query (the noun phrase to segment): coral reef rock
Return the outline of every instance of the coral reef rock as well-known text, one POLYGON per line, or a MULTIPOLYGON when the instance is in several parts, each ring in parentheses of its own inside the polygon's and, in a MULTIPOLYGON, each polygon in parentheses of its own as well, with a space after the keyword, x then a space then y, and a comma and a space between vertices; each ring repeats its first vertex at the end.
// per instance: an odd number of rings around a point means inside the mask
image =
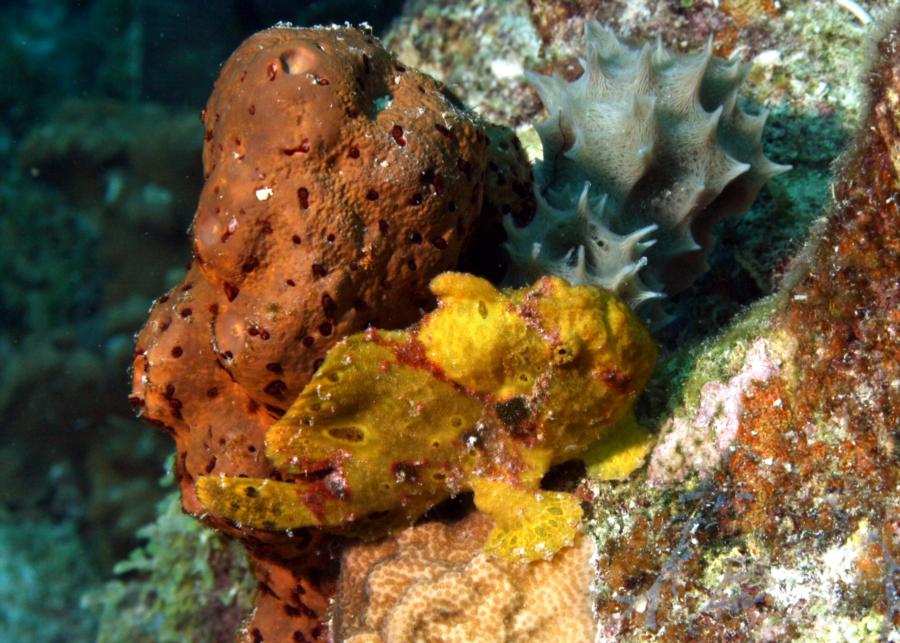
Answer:
POLYGON ((537 212, 528 226, 519 229, 510 217, 505 220, 511 264, 508 280, 515 283, 554 273, 576 283, 594 283, 621 293, 633 307, 661 295, 681 292, 706 269, 705 256, 713 242, 712 228, 721 218, 745 214, 765 180, 787 169, 764 158, 760 139, 766 115, 750 116, 737 106, 737 90, 748 69, 736 58, 725 60, 712 55, 711 44, 700 54, 682 55, 669 52, 660 43, 632 48, 596 22, 585 25, 586 58, 580 61, 584 73, 571 83, 560 75, 527 74, 546 106, 547 117, 536 126, 543 145, 543 160, 536 168, 537 212))
POLYGON ((538 489, 540 480, 551 466, 582 454, 592 443, 619 431, 634 432, 636 424, 624 420, 655 365, 656 349, 646 329, 627 306, 605 290, 592 286, 571 286, 559 278, 545 277, 526 289, 500 292, 484 279, 461 273, 442 273, 430 285, 439 302, 438 308, 409 331, 368 331, 348 337, 329 351, 321 367, 282 419, 267 430, 266 454, 278 474, 278 480, 210 475, 198 479, 198 496, 206 508, 250 530, 281 530, 317 526, 371 538, 383 533, 383 523, 407 525, 444 499, 464 491, 475 491, 475 504, 498 523, 485 546, 492 555, 532 560, 547 558, 573 541, 582 514, 575 495, 538 489))
POLYGON ((383 542, 351 546, 344 554, 332 622, 335 640, 357 643, 431 641, 496 643, 570 641, 579 643, 593 641, 595 633, 591 586, 594 575, 595 548, 590 538, 579 535, 574 545, 561 551, 555 558, 526 565, 489 557, 481 550, 492 526, 490 518, 476 511, 457 523, 426 522, 383 542))
MULTIPOLYGON (((737 434, 744 405, 744 397, 757 383, 764 382, 780 372, 777 354, 772 342, 759 337, 747 351, 741 368, 725 382, 709 381, 702 386, 699 403, 692 413, 677 413, 664 424, 657 443, 653 450, 648 469, 648 480, 651 484, 664 486, 695 472, 705 478, 713 474, 732 447, 737 434)), ((739 346, 730 346, 734 354, 739 350, 739 346)))
POLYGON ((876 44, 871 70, 866 77, 870 89, 869 116, 836 173, 831 211, 773 299, 757 303, 744 319, 703 349, 684 388, 686 419, 667 424, 650 461, 651 486, 641 479, 598 491, 591 528, 599 540, 599 608, 605 640, 632 640, 653 636, 675 640, 761 640, 894 641, 900 637, 900 565, 900 451, 898 445, 900 362, 897 358, 900 329, 900 175, 897 170, 900 135, 900 12, 876 44))

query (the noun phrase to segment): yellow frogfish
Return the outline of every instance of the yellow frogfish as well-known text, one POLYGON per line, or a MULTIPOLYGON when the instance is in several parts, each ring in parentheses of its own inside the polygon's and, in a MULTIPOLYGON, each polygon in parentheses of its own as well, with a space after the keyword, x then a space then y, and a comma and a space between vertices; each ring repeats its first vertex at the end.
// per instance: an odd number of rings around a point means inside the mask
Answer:
POLYGON ((528 560, 547 558, 572 542, 582 519, 580 500, 573 494, 540 489, 541 479, 551 466, 592 452, 602 454, 598 469, 614 471, 610 478, 628 474, 644 456, 630 457, 644 437, 630 410, 654 367, 657 350, 646 328, 623 302, 606 290, 590 285, 574 286, 559 278, 545 276, 529 288, 500 291, 484 279, 461 273, 443 273, 430 282, 439 306, 411 329, 400 331, 370 330, 347 337, 328 352, 323 364, 284 416, 267 430, 266 454, 281 480, 208 476, 198 480, 198 495, 207 511, 253 529, 282 530, 313 526, 353 536, 377 537, 409 524, 438 503, 461 492, 472 491, 476 507, 491 516, 496 525, 484 548, 491 555, 528 560))

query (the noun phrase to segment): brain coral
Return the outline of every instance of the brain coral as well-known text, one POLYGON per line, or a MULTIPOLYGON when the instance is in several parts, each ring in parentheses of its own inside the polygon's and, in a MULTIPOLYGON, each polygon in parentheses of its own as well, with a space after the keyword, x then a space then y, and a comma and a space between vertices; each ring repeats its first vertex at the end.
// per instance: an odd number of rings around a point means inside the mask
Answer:
POLYGON ((591 587, 594 577, 593 540, 580 534, 574 544, 550 560, 525 565, 486 556, 481 550, 493 524, 486 515, 476 512, 455 524, 431 522, 406 530, 393 539, 351 547, 344 555, 333 613, 333 634, 336 640, 359 643, 430 641, 461 642, 593 642, 595 631, 591 587))
POLYGON ((747 70, 736 57, 725 61, 711 54, 711 47, 696 55, 677 55, 659 45, 632 48, 595 22, 586 24, 586 59, 580 62, 584 73, 571 83, 559 76, 527 75, 543 100, 549 116, 536 126, 544 147, 544 159, 536 168, 537 213, 529 225, 519 229, 509 216, 505 220, 510 258, 509 282, 526 282, 541 274, 557 274, 575 283, 595 283, 615 290, 635 306, 645 301, 684 290, 705 268, 705 256, 712 243, 712 226, 724 217, 744 214, 765 181, 788 168, 769 162, 762 153, 760 138, 766 115, 750 116, 736 105, 737 90, 747 70))
MULTIPOLYGON (((177 471, 186 511, 201 515, 194 484, 201 475, 268 476, 272 469, 263 455, 265 432, 308 381, 330 347, 342 337, 374 324, 387 328, 408 326, 431 303, 426 284, 438 273, 455 266, 481 212, 490 146, 484 128, 436 80, 403 66, 366 31, 350 28, 295 29, 281 26, 258 33, 240 46, 223 67, 202 118, 206 133, 203 155, 205 182, 193 225, 194 259, 182 283, 157 300, 135 347, 132 402, 144 418, 172 433, 178 448, 177 471)), ((260 595, 307 635, 319 621, 328 583, 308 582, 298 570, 311 566, 320 541, 316 534, 258 534, 246 538, 267 591, 260 595)), ((208 524, 241 535, 225 521, 206 515, 208 524)))

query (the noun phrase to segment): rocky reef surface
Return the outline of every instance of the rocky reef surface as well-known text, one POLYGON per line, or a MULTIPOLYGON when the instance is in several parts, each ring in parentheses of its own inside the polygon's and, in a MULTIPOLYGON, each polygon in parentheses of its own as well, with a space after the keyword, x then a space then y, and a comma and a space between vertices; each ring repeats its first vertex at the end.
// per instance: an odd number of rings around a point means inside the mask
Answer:
MULTIPOLYGON (((184 281, 185 228, 203 177, 196 159, 203 128, 179 110, 82 98, 49 107, 41 123, 27 121, 27 137, 3 136, 17 163, 4 178, 10 239, 41 239, 0 256, 15 280, 3 283, 0 404, 10 418, 3 460, 10 463, 0 540, 9 587, 2 621, 27 638, 89 640, 99 626, 100 640, 234 640, 315 640, 331 633, 350 640, 559 640, 562 632, 588 640, 894 640, 900 638, 898 480, 898 222, 900 39, 883 3, 765 2, 411 2, 384 40, 398 54, 392 74, 418 78, 415 67, 430 73, 445 110, 472 121, 472 220, 440 230, 454 256, 447 266, 435 234, 401 235, 391 247, 412 248, 379 268, 397 275, 374 288, 364 310, 334 294, 358 260, 348 255, 336 268, 315 258, 358 228, 322 213, 326 226, 291 230, 284 248, 269 238, 299 210, 318 208, 320 193, 359 213, 385 199, 403 213, 447 200, 466 164, 440 172, 414 162, 379 190, 356 178, 317 193, 289 163, 314 147, 300 138, 267 151, 284 163, 239 174, 253 141, 206 110, 208 171, 221 162, 222 187, 252 184, 250 207, 276 206, 277 226, 254 213, 250 231, 216 211, 213 180, 202 204, 197 264, 184 281), (404 325, 432 303, 418 298, 429 275, 450 266, 502 278, 502 214, 527 222, 534 205, 525 153, 536 155, 541 102, 524 81, 525 68, 576 78, 584 23, 595 19, 630 37, 660 36, 675 51, 697 51, 713 36, 713 50, 755 63, 747 78, 747 111, 772 110, 762 145, 768 157, 795 167, 770 181, 742 221, 721 223, 708 274, 665 304, 673 322, 656 333, 662 351, 656 374, 635 410, 656 441, 643 470, 617 483, 597 479, 601 466, 562 465, 543 479, 546 490, 574 492, 588 517, 574 547, 524 570, 483 555, 490 524, 461 497, 425 518, 437 518, 376 543, 351 545, 310 533, 241 535, 239 526, 212 517, 210 523, 243 539, 256 560, 252 571, 242 548, 183 513, 171 486, 155 486, 164 445, 127 415, 95 403, 97 395, 122 398, 122 365, 132 357, 129 335, 143 317, 148 295, 182 282, 154 312, 158 336, 191 333, 192 343, 154 341, 163 372, 206 350, 224 388, 187 380, 222 412, 180 399, 185 380, 155 383, 157 412, 167 415, 193 460, 173 465, 189 510, 199 514, 192 477, 220 470, 269 473, 261 452, 263 430, 280 415, 329 345, 383 305, 404 325), (311 283, 310 320, 280 319, 266 279, 311 283), (104 586, 91 556, 115 560, 162 493, 155 522, 138 532, 145 545, 116 567, 120 578, 104 586), (248 442, 219 423, 230 414, 257 419, 248 442), (198 329, 193 316, 218 314, 232 307, 241 322, 198 329), (306 253, 296 275, 274 274, 296 244, 306 253), (316 355, 294 354, 279 334, 313 340, 316 355), (56 448, 21 450, 38 426, 56 448), (54 252, 76 233, 75 255, 54 252), (72 610, 71 597, 86 589, 82 613, 72 610), (60 586, 56 564, 76 571, 60 586), (285 202, 270 176, 291 185, 285 202), (202 274, 213 296, 193 291, 202 274), (486 126, 484 116, 518 131, 486 126), (40 560, 52 542, 60 555, 40 560), (40 614, 64 613, 50 625, 40 614)), ((353 130, 398 154, 383 172, 415 147, 418 130, 401 122, 383 130, 353 130)), ((340 95, 332 77, 306 68, 312 58, 300 55, 277 58, 275 72, 340 95)), ((352 144, 338 137, 317 148, 340 167, 352 160, 352 144)), ((446 137, 426 115, 422 147, 446 137)), ((368 228, 385 235, 378 219, 363 226, 358 247, 369 257, 368 228)), ((375 101, 375 120, 392 103, 375 101)))
POLYGON ((537 91, 528 84, 525 71, 556 72, 569 79, 578 78, 585 53, 584 25, 594 20, 624 37, 653 42, 657 36, 673 52, 698 52, 712 39, 713 53, 724 57, 733 54, 752 65, 739 92, 750 100, 738 103, 750 112, 769 111, 762 147, 769 158, 792 167, 791 173, 772 178, 744 218, 717 227, 718 244, 707 258, 712 269, 684 294, 669 299, 664 305, 666 312, 692 323, 671 326, 663 340, 669 345, 692 343, 721 330, 746 305, 771 293, 805 239, 812 222, 821 216, 830 199, 831 163, 845 147, 860 122, 865 90, 861 80, 876 19, 890 11, 891 2, 854 3, 789 1, 714 2, 620 1, 599 3, 579 2, 473 1, 444 0, 440 2, 409 2, 403 15, 385 36, 385 42, 405 61, 445 82, 465 103, 494 122, 515 127, 530 156, 540 159, 540 148, 533 125, 544 110, 537 91))
MULTIPOLYGON (((900 249, 900 174, 898 170, 900 32, 896 23, 880 33, 867 74, 859 73, 869 97, 863 104, 864 124, 836 168, 832 199, 811 228, 811 238, 791 259, 773 294, 755 303, 714 336, 687 348, 663 352, 657 389, 646 398, 646 421, 660 432, 644 474, 615 485, 588 481, 587 490, 594 494, 589 529, 598 547, 597 577, 598 641, 692 639, 870 641, 897 640, 900 635, 897 564, 900 492, 897 476, 898 348, 900 249)), ((404 622, 408 611, 402 598, 387 613, 381 601, 392 595, 374 575, 367 585, 371 604, 380 606, 372 622, 381 625, 378 640, 390 640, 392 619, 404 622)), ((420 632, 447 624, 421 610, 420 632)), ((476 618, 459 608, 454 626, 462 629, 476 618)))

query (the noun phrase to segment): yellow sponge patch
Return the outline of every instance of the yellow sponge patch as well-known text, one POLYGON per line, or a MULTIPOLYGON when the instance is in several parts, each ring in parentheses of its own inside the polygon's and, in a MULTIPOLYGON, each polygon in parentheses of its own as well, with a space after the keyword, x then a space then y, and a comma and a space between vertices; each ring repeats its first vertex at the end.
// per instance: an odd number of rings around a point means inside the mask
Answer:
POLYGON ((582 512, 578 499, 571 494, 558 492, 521 490, 507 483, 483 478, 476 478, 470 483, 475 493, 475 504, 479 509, 492 517, 496 523, 484 547, 486 553, 502 558, 532 561, 549 558, 562 548, 572 545, 579 528, 582 512))
POLYGON ((620 480, 626 478, 641 466, 653 443, 653 436, 636 422, 633 413, 628 412, 609 433, 591 445, 582 457, 589 476, 603 480, 620 480))

